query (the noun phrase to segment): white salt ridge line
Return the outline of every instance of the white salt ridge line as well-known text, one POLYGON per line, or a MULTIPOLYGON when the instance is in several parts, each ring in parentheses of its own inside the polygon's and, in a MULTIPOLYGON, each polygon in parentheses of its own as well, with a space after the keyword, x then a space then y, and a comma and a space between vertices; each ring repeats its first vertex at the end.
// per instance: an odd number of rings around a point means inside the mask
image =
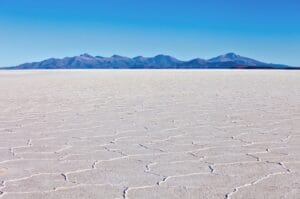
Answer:
POLYGON ((278 172, 270 174, 264 176, 261 178, 250 183, 247 183, 243 185, 236 187, 235 187, 233 191, 225 195, 225 199, 230 199, 232 195, 233 195, 239 191, 241 189, 251 186, 255 185, 273 176, 286 174, 289 172, 278 172))
POLYGON ((212 174, 212 172, 198 172, 194 173, 191 173, 179 175, 168 176, 163 178, 162 180, 156 183, 158 186, 159 186, 164 183, 166 183, 169 179, 181 177, 186 177, 198 175, 203 175, 212 174))
POLYGON ((267 179, 271 177, 271 176, 282 175, 287 174, 292 172, 291 170, 284 165, 284 163, 280 162, 272 162, 266 161, 265 163, 277 164, 281 166, 282 168, 286 170, 286 172, 278 172, 266 175, 261 178, 250 183, 247 183, 243 185, 239 186, 235 188, 234 189, 233 191, 225 195, 225 199, 230 199, 231 196, 236 193, 241 189, 249 186, 252 186, 261 182, 262 181, 267 179))

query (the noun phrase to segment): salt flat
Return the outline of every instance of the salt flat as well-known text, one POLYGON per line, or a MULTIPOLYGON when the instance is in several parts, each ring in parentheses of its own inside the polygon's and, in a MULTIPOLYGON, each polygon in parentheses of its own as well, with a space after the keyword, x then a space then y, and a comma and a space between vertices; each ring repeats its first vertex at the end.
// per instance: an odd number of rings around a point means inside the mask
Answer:
POLYGON ((300 192, 300 71, 287 71, 173 70, 92 70, 54 71, 0 71, 0 199, 28 199, 87 198, 91 199, 108 198, 226 198, 299 198, 300 192))

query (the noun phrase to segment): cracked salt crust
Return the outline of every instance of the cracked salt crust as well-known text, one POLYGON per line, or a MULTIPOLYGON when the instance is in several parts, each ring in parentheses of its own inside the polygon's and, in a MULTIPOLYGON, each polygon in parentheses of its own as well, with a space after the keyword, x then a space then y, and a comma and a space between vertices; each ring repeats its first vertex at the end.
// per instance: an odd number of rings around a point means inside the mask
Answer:
POLYGON ((174 70, 155 70, 121 71, 115 70, 53 71, 0 71, 0 199, 5 199, 104 198, 181 198, 297 198, 300 194, 300 92, 299 71, 270 71, 174 70))

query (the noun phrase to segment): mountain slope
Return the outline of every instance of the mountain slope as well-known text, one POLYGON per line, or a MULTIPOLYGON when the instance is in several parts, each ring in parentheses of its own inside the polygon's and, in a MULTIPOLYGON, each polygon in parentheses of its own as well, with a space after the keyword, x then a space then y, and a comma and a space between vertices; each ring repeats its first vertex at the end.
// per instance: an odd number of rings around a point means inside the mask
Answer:
POLYGON ((231 53, 227 54, 223 55, 213 58, 207 60, 198 58, 187 61, 182 61, 170 56, 166 55, 158 55, 154 57, 144 57, 140 56, 132 58, 125 57, 117 55, 110 57, 92 56, 87 54, 83 54, 79 56, 70 57, 66 57, 62 59, 58 59, 52 58, 39 62, 27 63, 19 65, 14 67, 9 67, 5 69, 110 69, 114 68, 118 69, 149 68, 207 68, 218 68, 222 69, 239 68, 247 68, 268 69, 266 68, 275 69, 292 69, 294 68, 285 65, 275 64, 266 63, 231 53))

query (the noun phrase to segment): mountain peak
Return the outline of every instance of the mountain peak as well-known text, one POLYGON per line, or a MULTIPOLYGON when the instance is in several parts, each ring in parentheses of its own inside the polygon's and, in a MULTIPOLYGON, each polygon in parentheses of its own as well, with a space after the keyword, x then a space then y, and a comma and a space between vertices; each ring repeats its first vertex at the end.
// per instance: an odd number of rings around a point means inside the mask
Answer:
POLYGON ((138 61, 143 61, 147 60, 147 58, 142 56, 137 56, 132 59, 138 61))
POLYGON ((132 59, 137 59, 146 58, 142 56, 141 56, 137 56, 132 59))
POLYGON ((180 61, 175 58, 169 55, 166 55, 160 54, 158 55, 157 55, 153 58, 156 60, 158 60, 163 61, 161 60, 170 61, 175 61, 173 62, 180 61))
POLYGON ((232 52, 228 53, 222 56, 228 58, 235 59, 239 57, 240 57, 240 56, 232 52))
POLYGON ((80 57, 93 58, 93 56, 86 53, 82 54, 81 53, 80 57))
POLYGON ((112 55, 111 58, 118 59, 120 59, 125 58, 125 57, 118 55, 114 54, 116 55, 112 55))
POLYGON ((174 58, 169 55, 160 54, 158 54, 160 55, 156 55, 155 58, 174 58))
POLYGON ((223 55, 221 55, 216 57, 208 60, 210 62, 229 62, 238 60, 243 59, 245 58, 243 57, 242 57, 234 53, 231 52, 223 55))

